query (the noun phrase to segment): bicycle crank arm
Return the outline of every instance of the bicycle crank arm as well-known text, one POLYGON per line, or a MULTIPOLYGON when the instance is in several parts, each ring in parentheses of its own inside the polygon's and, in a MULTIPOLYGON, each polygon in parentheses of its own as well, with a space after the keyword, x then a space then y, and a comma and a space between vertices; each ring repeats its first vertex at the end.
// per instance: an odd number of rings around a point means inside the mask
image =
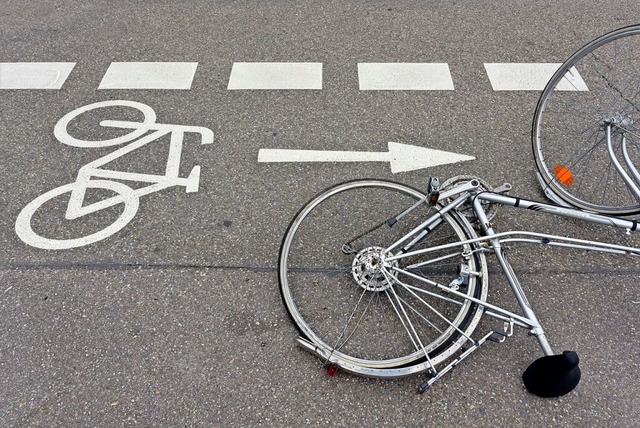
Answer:
POLYGON ((492 189, 491 191, 494 193, 505 193, 509 192, 512 188, 512 185, 509 183, 505 183, 501 185, 492 189))

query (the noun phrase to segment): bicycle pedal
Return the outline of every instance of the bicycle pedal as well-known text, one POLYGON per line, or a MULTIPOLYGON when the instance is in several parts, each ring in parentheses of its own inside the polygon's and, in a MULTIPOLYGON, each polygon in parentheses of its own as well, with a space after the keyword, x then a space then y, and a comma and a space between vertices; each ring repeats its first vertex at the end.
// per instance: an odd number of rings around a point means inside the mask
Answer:
POLYGON ((487 337, 487 340, 497 343, 501 343, 505 341, 508 336, 508 333, 504 331, 497 330, 493 330, 491 335, 487 337))
POLYGON ((438 203, 439 199, 440 193, 439 191, 434 191, 429 194, 429 204, 433 206, 434 206, 438 203))
POLYGON ((434 206, 438 203, 440 192, 439 193, 440 187, 440 182, 437 177, 433 177, 429 179, 428 186, 428 203, 433 206, 434 206))

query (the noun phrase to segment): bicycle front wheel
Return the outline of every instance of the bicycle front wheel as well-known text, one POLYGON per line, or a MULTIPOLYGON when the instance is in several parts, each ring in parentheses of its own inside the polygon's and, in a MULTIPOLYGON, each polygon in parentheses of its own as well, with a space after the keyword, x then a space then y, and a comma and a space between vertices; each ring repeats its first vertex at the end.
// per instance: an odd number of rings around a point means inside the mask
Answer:
POLYGON ((402 248, 387 250, 394 243, 436 211, 425 202, 390 226, 388 220, 395 218, 424 196, 421 192, 398 183, 380 180, 361 180, 343 183, 327 189, 314 198, 295 216, 284 237, 279 256, 279 280, 283 301, 290 316, 304 339, 313 344, 316 353, 325 357, 325 363, 333 363, 352 373, 375 377, 399 377, 430 369, 454 354, 469 339, 483 312, 479 305, 462 297, 456 297, 438 287, 442 284, 483 302, 487 297, 487 270, 485 256, 471 245, 454 244, 476 236, 468 221, 454 212, 446 213, 428 227, 422 239, 411 246, 411 251, 453 243, 454 247, 435 250, 427 255, 411 256, 390 261, 386 259, 403 253, 402 248), (466 281, 459 281, 462 271, 471 272, 466 281))
POLYGON ((532 144, 540 182, 548 196, 560 203, 566 203, 586 210, 613 215, 634 215, 640 213, 640 200, 623 176, 634 177, 633 169, 640 168, 640 24, 617 30, 595 39, 576 52, 555 73, 542 93, 535 112, 532 130, 532 144))

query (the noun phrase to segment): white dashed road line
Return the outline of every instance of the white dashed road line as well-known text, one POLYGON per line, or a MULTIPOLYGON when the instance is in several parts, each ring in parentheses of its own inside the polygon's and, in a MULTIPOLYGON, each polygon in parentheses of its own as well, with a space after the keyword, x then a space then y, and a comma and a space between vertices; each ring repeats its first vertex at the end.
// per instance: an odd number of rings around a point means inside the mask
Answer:
MULTIPOLYGON (((549 80, 561 65, 560 63, 485 63, 484 66, 494 91, 539 91, 543 90, 549 80)), ((561 82, 557 85, 557 90, 570 91, 587 91, 588 89, 585 83, 574 66, 561 82)))
POLYGON ((73 69, 76 63, 62 62, 20 62, 18 63, 0 63, 0 89, 60 89, 73 69))
MULTIPOLYGON (((448 63, 357 63, 359 89, 363 91, 451 91, 455 89, 448 63)), ((321 90, 323 86, 323 63, 313 62, 235 62, 228 80, 227 90, 321 90)), ((198 66, 198 62, 114 62, 108 67, 97 89, 137 89, 190 90, 198 66)), ((17 63, 0 63, 0 89, 61 89, 76 63, 64 62, 21 62, 17 63)), ((540 91, 559 67, 560 63, 485 63, 484 68, 494 91, 540 91)), ((589 91, 577 69, 572 68, 558 86, 558 90, 573 91, 589 91)))
POLYGON ((439 90, 454 90, 454 86, 449 67, 447 63, 359 63, 358 68, 359 86, 360 90, 416 90, 420 91, 439 90))
POLYGON ((282 89, 305 90, 317 90, 322 89, 322 63, 290 63, 256 62, 237 62, 233 64, 227 90, 273 90, 282 89))
POLYGON ((169 89, 186 90, 191 89, 192 82, 195 74, 198 63, 194 62, 115 62, 111 63, 100 84, 98 89, 169 89))

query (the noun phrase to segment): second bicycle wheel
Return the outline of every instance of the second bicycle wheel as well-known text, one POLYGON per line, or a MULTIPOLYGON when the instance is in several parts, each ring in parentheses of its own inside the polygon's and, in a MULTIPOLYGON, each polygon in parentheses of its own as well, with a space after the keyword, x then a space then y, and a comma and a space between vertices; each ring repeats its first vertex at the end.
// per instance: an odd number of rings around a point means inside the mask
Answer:
POLYGON ((622 174, 633 177, 632 168, 640 168, 640 26, 636 25, 611 32, 592 41, 579 50, 564 63, 553 76, 542 93, 535 112, 532 130, 533 149, 541 183, 546 193, 558 202, 565 203, 587 210, 614 215, 632 215, 640 213, 640 200, 630 189, 622 174), (624 173, 620 173, 612 159, 611 149, 624 173), (608 148, 607 127, 611 124, 611 148, 608 148), (626 143, 626 161, 623 147, 626 143))
MULTIPOLYGON (((309 202, 293 219, 283 240, 279 260, 279 279, 284 304, 302 336, 316 347, 316 353, 325 356, 325 360, 356 374, 378 377, 398 377, 426 370, 450 357, 466 342, 479 321, 482 311, 478 304, 438 289, 437 283, 454 289, 484 302, 487 292, 487 269, 484 254, 467 244, 439 250, 427 255, 405 257, 390 262, 385 259, 401 253, 399 249, 385 250, 436 211, 425 202, 390 226, 387 221, 397 216, 424 196, 421 192, 398 183, 380 180, 361 180, 343 183, 327 189, 309 202), (470 272, 467 281, 460 281, 460 271, 470 272)), ((410 251, 463 241, 477 236, 466 219, 453 212, 444 215, 429 228, 429 232, 410 251)))

